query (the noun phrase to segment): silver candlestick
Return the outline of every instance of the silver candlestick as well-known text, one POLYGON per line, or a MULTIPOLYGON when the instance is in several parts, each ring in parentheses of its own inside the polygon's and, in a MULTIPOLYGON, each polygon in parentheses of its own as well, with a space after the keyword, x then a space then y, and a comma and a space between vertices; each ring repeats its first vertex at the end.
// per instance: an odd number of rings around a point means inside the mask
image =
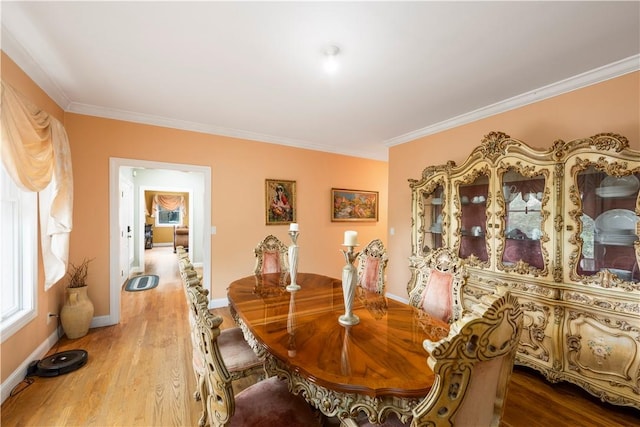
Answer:
POLYGON ((289 246, 288 251, 289 265, 289 269, 291 281, 289 285, 285 288, 289 291, 296 291, 302 288, 296 283, 296 279, 298 262, 298 250, 297 239, 300 231, 289 230, 289 234, 292 240, 293 244, 289 246))
POLYGON ((347 250, 341 250, 345 258, 346 264, 343 268, 342 273, 342 284, 345 310, 345 314, 339 317, 339 323, 344 326, 349 326, 358 324, 360 320, 359 317, 352 312, 353 308, 353 303, 355 295, 357 276, 356 268, 353 264, 359 253, 354 252, 354 246, 346 245, 342 245, 347 247, 347 250))

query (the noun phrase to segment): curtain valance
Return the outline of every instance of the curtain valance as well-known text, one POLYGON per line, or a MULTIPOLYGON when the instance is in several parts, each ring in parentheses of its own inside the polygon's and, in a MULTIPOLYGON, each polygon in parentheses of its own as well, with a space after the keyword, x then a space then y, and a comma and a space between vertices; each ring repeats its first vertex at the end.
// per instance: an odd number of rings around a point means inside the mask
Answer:
POLYGON ((71 158, 67 135, 63 125, 56 119, 33 104, 2 80, 1 87, 0 119, 2 127, 1 134, 1 152, 3 165, 16 184, 26 191, 38 192, 40 216, 41 244, 45 275, 45 290, 66 275, 69 243, 69 234, 72 228, 73 184, 71 158))
POLYGON ((180 195, 155 194, 153 199, 152 208, 152 216, 155 216, 159 206, 161 206, 165 209, 171 211, 179 209, 184 215, 186 211, 185 206, 184 200, 184 196, 180 195))

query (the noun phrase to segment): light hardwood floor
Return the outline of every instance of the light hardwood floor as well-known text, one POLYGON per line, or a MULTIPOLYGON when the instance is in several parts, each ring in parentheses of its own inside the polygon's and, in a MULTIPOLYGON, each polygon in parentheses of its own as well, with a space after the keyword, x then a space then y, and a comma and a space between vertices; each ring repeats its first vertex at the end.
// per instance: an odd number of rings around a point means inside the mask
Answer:
MULTIPOLYGON (((157 247, 146 251, 145 274, 158 274, 160 278, 159 286, 153 290, 139 292, 122 292, 121 323, 114 326, 92 329, 87 336, 74 340, 63 337, 51 353, 78 348, 87 350, 90 356, 87 365, 69 374, 51 378, 36 377, 34 383, 15 396, 8 398, 2 406, 0 424, 6 426, 196 426, 201 405, 192 398, 195 385, 191 364, 191 347, 186 306, 175 255, 170 247, 157 247)), ((511 381, 502 426, 507 427, 551 427, 562 426, 591 427, 640 426, 640 411, 603 404, 580 389, 569 384, 550 384, 535 372, 516 367, 511 381)), ((225 318, 224 325, 231 325, 232 321, 227 308, 215 310, 225 318)), ((236 384, 238 390, 246 386, 246 382, 236 384)))

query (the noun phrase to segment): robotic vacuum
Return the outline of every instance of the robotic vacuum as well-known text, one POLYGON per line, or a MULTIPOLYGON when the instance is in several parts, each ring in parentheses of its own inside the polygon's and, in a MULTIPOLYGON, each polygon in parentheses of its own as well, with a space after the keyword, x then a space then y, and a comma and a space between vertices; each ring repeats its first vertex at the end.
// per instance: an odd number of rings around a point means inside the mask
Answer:
POLYGON ((85 365, 88 360, 88 353, 84 350, 69 350, 62 352, 56 353, 41 360, 36 360, 31 362, 28 367, 27 376, 31 376, 52 377, 68 373, 76 370, 85 365))

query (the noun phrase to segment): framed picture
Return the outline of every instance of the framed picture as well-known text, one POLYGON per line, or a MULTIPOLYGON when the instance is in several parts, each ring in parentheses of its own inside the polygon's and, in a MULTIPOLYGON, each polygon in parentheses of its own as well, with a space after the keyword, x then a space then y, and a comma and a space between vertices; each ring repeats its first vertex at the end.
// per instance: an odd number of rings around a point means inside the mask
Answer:
POLYGON ((296 221, 296 181, 266 179, 265 184, 266 225, 271 225, 288 224, 296 221))
POLYGON ((337 189, 331 188, 331 199, 332 213, 331 220, 334 222, 347 221, 378 221, 378 192, 357 190, 337 189))

